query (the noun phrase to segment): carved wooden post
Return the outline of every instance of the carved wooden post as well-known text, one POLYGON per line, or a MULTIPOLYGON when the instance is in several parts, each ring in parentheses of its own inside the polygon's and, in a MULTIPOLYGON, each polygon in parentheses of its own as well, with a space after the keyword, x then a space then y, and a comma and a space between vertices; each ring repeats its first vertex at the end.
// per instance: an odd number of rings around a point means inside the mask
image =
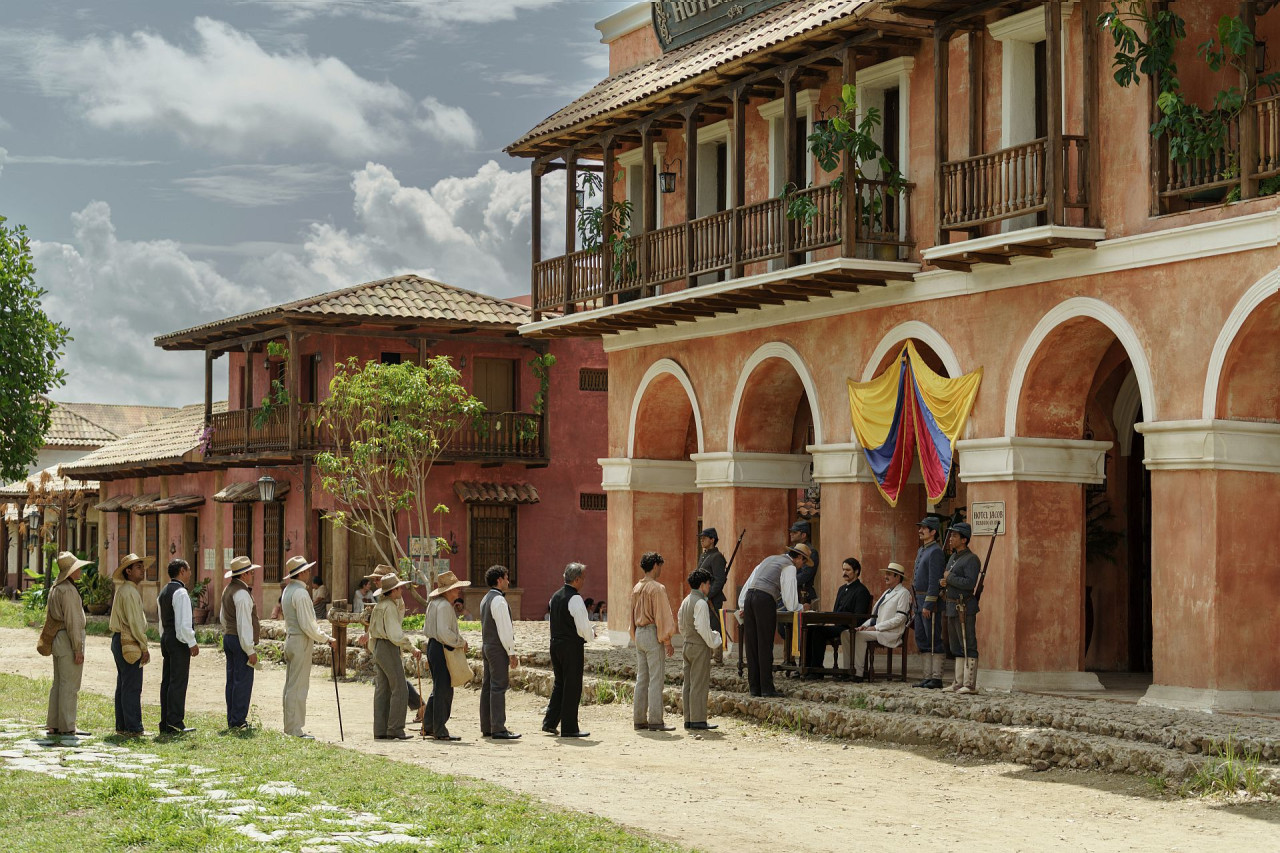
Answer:
POLYGON ((1046 221, 1051 225, 1063 224, 1065 175, 1063 149, 1063 82, 1062 59, 1062 9, 1061 0, 1049 0, 1045 5, 1046 54, 1048 99, 1047 112, 1048 136, 1046 150, 1045 175, 1045 186, 1046 221))
POLYGON ((613 273, 613 239, 615 231, 613 172, 614 168, 613 135, 606 135, 602 142, 602 168, 601 263, 601 283, 602 304, 615 304, 617 283, 613 273))
MULTIPOLYGON (((856 178, 859 164, 855 163, 852 155, 846 148, 841 156, 843 182, 841 204, 843 212, 842 245, 842 257, 855 258, 859 239, 861 198, 856 178)), ((844 85, 856 85, 857 58, 855 49, 846 46, 842 52, 842 90, 844 85)))
POLYGON ((288 350, 285 368, 287 372, 286 388, 289 397, 288 414, 288 434, 289 450, 294 451, 298 450, 299 438, 299 408, 300 384, 299 355, 297 351, 298 339, 297 332, 291 329, 287 333, 286 338, 288 350))
POLYGON ((1098 227, 1101 223, 1100 194, 1101 153, 1098 129, 1099 103, 1098 40, 1100 35, 1096 27, 1098 12, 1098 0, 1084 0, 1082 28, 1082 67, 1084 91, 1083 112, 1083 132, 1087 149, 1083 167, 1086 171, 1083 184, 1087 205, 1085 219, 1085 226, 1098 227))
MULTIPOLYGON (((1245 103, 1239 119, 1239 156, 1240 198, 1251 198, 1257 195, 1257 180, 1255 176, 1258 164, 1258 124, 1255 97, 1257 86, 1257 48, 1256 41, 1251 40, 1242 59, 1241 85, 1245 95, 1245 103)), ((1241 20, 1250 33, 1256 35, 1256 8, 1254 0, 1242 0, 1238 8, 1241 20)))
POLYGON ((577 206, 576 201, 577 179, 577 152, 571 149, 564 154, 566 181, 566 235, 564 265, 564 314, 574 313, 573 294, 573 260, 572 256, 576 249, 577 206))
POLYGON ((304 537, 304 552, 308 559, 314 559, 316 554, 315 547, 315 537, 312 500, 312 457, 308 455, 303 458, 303 480, 302 484, 304 517, 303 521, 304 537))
POLYGON ((946 201, 947 189, 944 183, 944 165, 949 156, 949 115, 948 111, 949 65, 949 30, 940 27, 935 29, 933 42, 935 68, 934 85, 935 165, 935 208, 937 225, 935 245, 942 245, 948 242, 948 232, 944 225, 944 217, 947 207, 946 201))
POLYGON ((739 278, 743 276, 743 243, 741 209, 745 204, 745 155, 746 113, 748 98, 745 86, 734 87, 732 95, 733 113, 732 119, 733 123, 732 135, 734 148, 733 163, 733 211, 731 223, 731 278, 739 278))
POLYGON ((657 211, 656 184, 654 170, 653 129, 651 123, 647 122, 641 126, 642 146, 642 237, 638 249, 640 257, 640 265, 642 288, 641 295, 647 296, 650 290, 652 273, 651 264, 651 233, 656 229, 657 211))
POLYGON ((540 302, 545 296, 539 292, 539 266, 541 262, 542 240, 542 203, 541 199, 542 177, 545 172, 545 165, 541 160, 535 160, 531 167, 531 280, 530 285, 532 318, 536 323, 540 318, 540 302))
MULTIPOLYGON (((1163 206, 1161 196, 1167 171, 1167 144, 1165 140, 1149 133, 1149 159, 1151 188, 1150 213, 1154 216, 1160 215, 1163 206)), ((1160 113, 1157 102, 1162 83, 1158 71, 1153 68, 1150 78, 1149 97, 1149 124, 1154 125, 1159 119, 1160 113)), ((1153 0, 1150 13, 1155 16, 1168 10, 1168 3, 1163 0, 1153 0)))
POLYGON ((692 221, 697 218, 697 118, 698 106, 696 102, 683 110, 685 125, 685 150, 684 154, 685 194, 685 256, 686 286, 690 288, 696 286, 696 276, 694 275, 696 242, 692 221))
POLYGON ((215 351, 211 348, 206 348, 205 355, 204 386, 204 416, 203 423, 206 428, 211 424, 213 397, 212 385, 213 377, 213 363, 216 356, 215 351))
POLYGON ((242 444, 241 452, 248 453, 250 441, 250 432, 252 428, 252 418, 249 411, 254 407, 254 397, 253 390, 254 386, 252 356, 253 348, 253 343, 243 343, 242 347, 245 359, 244 380, 244 387, 243 391, 245 402, 244 412, 240 415, 243 427, 242 444))
MULTIPOLYGON (((795 81, 797 69, 789 67, 778 73, 783 83, 783 150, 784 175, 786 183, 800 190, 799 167, 797 152, 796 115, 797 111, 795 81)), ((784 267, 789 267, 797 263, 793 249, 796 236, 791 223, 786 217, 785 206, 782 218, 782 258, 784 267)))

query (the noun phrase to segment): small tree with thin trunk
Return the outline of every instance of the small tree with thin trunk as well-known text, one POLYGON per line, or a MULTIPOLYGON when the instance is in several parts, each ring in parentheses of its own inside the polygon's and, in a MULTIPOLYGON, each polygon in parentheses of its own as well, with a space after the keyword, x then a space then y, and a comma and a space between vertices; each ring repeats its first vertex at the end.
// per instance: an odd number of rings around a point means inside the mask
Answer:
POLYGON ((426 497, 430 470, 460 430, 473 424, 484 411, 484 405, 459 383, 459 374, 447 356, 436 356, 421 366, 410 363, 391 365, 370 361, 362 365, 354 358, 338 365, 327 399, 321 403, 322 428, 329 430, 334 450, 318 454, 315 460, 323 488, 334 496, 341 508, 328 515, 336 523, 370 538, 383 562, 405 569, 412 565, 407 546, 409 536, 433 537, 438 544, 445 540, 432 536, 432 517, 442 508, 428 505, 426 497))

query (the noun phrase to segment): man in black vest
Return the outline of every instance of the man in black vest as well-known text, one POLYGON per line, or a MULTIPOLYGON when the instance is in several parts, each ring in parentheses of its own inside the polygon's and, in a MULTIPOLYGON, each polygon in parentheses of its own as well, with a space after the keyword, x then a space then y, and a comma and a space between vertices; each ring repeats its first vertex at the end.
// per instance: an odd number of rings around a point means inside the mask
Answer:
POLYGON ((543 732, 556 735, 558 725, 561 737, 588 737, 590 733, 579 730, 578 709, 581 698, 584 663, 584 645, 595 637, 584 602, 579 593, 585 581, 585 565, 571 561, 564 571, 565 585, 551 597, 549 605, 550 653, 554 676, 554 686, 542 727, 543 732))
POLYGON ((514 740, 522 736, 507 729, 505 698, 509 683, 509 670, 519 665, 514 649, 514 635, 509 606, 505 598, 505 592, 509 587, 508 568, 495 564, 486 571, 486 583, 490 588, 481 603, 482 652, 484 665, 480 698, 480 725, 483 736, 501 740, 514 740))
POLYGON ((167 570, 170 580, 157 597, 162 630, 160 643, 163 660, 160 694, 161 713, 159 731, 168 734, 181 734, 195 730, 185 726, 185 706, 191 658, 198 655, 199 650, 192 624, 192 607, 186 586, 192 574, 189 564, 185 560, 175 559, 168 564, 167 570))

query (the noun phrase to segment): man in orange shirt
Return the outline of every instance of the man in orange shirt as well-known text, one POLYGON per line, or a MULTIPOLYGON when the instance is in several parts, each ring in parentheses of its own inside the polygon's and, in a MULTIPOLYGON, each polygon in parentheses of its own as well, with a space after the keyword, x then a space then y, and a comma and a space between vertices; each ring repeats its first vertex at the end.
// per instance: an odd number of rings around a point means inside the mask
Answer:
POLYGON ((670 640, 677 627, 665 587, 658 581, 664 562, 662 556, 654 551, 642 555, 640 566, 645 575, 632 590, 631 605, 630 633, 637 649, 636 684, 634 693, 633 722, 636 730, 671 731, 675 728, 663 723, 663 689, 665 678, 664 650, 669 659, 675 652, 670 640))

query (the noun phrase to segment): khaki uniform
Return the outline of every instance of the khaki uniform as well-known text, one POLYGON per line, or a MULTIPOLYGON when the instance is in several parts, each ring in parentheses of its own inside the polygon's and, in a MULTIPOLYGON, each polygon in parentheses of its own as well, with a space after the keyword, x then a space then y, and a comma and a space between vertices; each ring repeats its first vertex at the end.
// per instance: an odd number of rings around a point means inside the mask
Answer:
POLYGON ((49 598, 45 619, 63 623, 53 640, 53 683, 50 691, 46 726, 51 732, 74 733, 76 729, 78 694, 82 682, 83 663, 75 663, 75 655, 83 654, 85 641, 85 617, 81 597, 73 582, 65 581, 54 586, 49 598))

